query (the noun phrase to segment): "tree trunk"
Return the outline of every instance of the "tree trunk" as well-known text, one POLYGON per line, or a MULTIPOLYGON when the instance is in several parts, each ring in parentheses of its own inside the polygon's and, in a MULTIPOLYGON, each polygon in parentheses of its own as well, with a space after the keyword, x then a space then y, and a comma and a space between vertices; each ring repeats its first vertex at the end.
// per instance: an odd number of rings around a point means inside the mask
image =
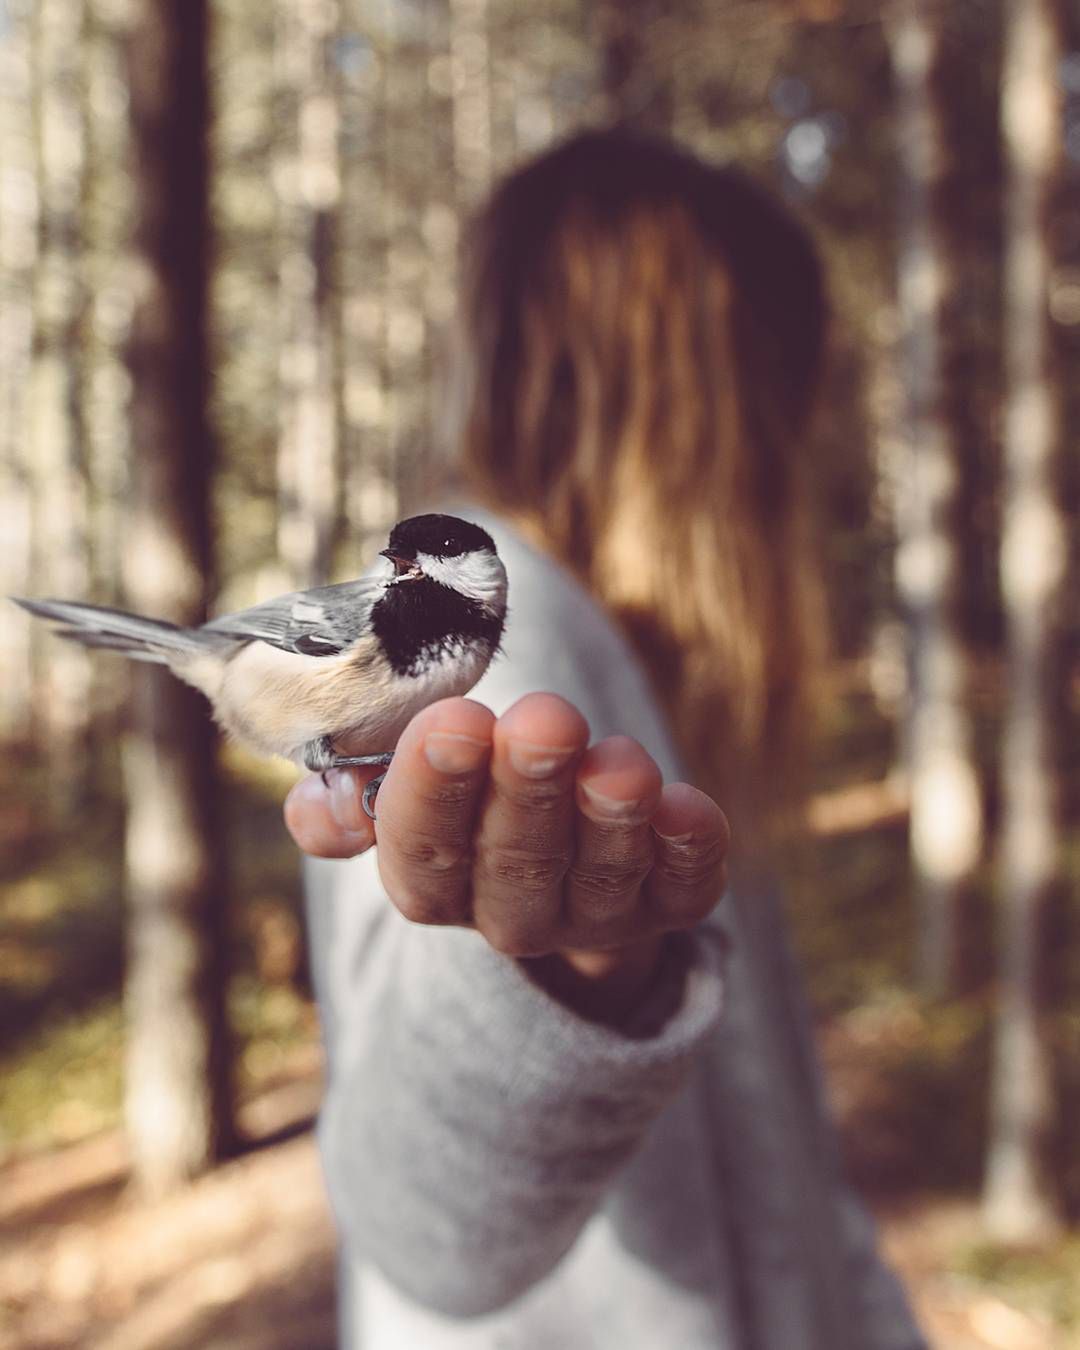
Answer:
POLYGON ((350 57, 345 66, 342 83, 343 149, 342 164, 341 263, 342 291, 342 377, 344 513, 347 523, 341 552, 350 575, 364 568, 384 542, 386 527, 399 514, 385 379, 386 316, 385 283, 388 267, 388 225, 386 203, 387 68, 391 59, 385 0, 349 1, 345 13, 351 36, 350 57))
MULTIPOLYGON (((32 534, 34 589, 40 594, 86 599, 90 583, 88 485, 84 436, 82 335, 86 295, 80 268, 80 222, 85 170, 85 105, 80 55, 85 16, 83 0, 40 0, 34 11, 34 113, 38 195, 38 252, 34 294, 34 355, 31 375, 28 435, 34 502, 32 534)), ((35 725, 40 729, 51 764, 52 793, 72 804, 77 798, 88 757, 83 753, 89 718, 92 660, 84 649, 48 639, 35 682, 35 725)))
POLYGON ((450 67, 453 96, 454 165, 459 185, 461 199, 467 210, 475 207, 490 182, 493 168, 492 157, 491 97, 488 26, 488 0, 449 0, 450 16, 450 67))
MULTIPOLYGON (((446 400, 448 395, 442 363, 454 311, 457 253, 461 227, 454 159, 454 98, 450 78, 450 12, 445 0, 427 4, 424 37, 427 72, 424 97, 430 127, 426 195, 422 229, 425 254, 423 301, 425 328, 426 444, 430 453, 417 487, 424 500, 437 485, 445 466, 446 439, 444 429, 446 400)), ((528 97, 521 89, 521 69, 511 66, 505 120, 511 123, 522 100, 528 97)), ((517 146, 517 127, 513 131, 517 146)))
POLYGON ((1005 361, 1006 377, 1004 432, 1005 486, 1001 575, 1008 639, 1008 702, 1002 760, 1003 830, 1003 898, 1000 996, 994 1046, 990 1138, 984 1194, 984 1219, 991 1234, 1006 1241, 1033 1241, 1053 1233, 1058 1221, 1057 1201, 1046 1174, 1044 1154, 1054 1119, 1051 1055, 1041 1020, 1047 907, 1060 865, 1053 742, 1055 698, 1060 656, 1062 585, 1065 573, 1066 531, 1054 484, 1055 459, 1061 442, 1061 424, 1048 315, 1051 245, 1049 214, 1059 169, 1064 117, 1056 78, 1062 53, 1052 0, 1013 0, 1007 5, 1002 86, 1002 122, 1006 159, 1005 361))
POLYGON ((657 47, 666 48, 669 7, 655 0, 602 0, 596 7, 597 38, 601 65, 600 74, 601 98, 606 119, 614 123, 626 123, 663 133, 670 133, 673 124, 675 97, 671 53, 665 51, 658 56, 657 47))
MULTIPOLYGON (((395 493, 399 506, 415 501, 427 467, 429 431, 426 391, 430 334, 425 306, 427 247, 424 230, 433 182, 433 141, 430 131, 429 36, 425 13, 393 1, 384 4, 388 55, 383 86, 385 102, 383 133, 385 258, 384 285, 383 399, 392 454, 395 493)), ((457 183, 471 196, 487 187, 492 168, 490 57, 487 28, 487 0, 450 0, 449 54, 453 85, 451 160, 442 167, 462 171, 457 183)))
POLYGON ((902 338, 901 361, 904 382, 903 471, 898 480, 896 579, 911 639, 911 673, 904 740, 911 801, 911 852, 918 911, 917 982, 925 995, 939 999, 954 991, 962 979, 962 910, 982 844, 981 797, 973 757, 970 719, 964 704, 966 661, 957 629, 957 502, 961 449, 949 413, 946 354, 949 315, 956 308, 952 290, 963 283, 957 241, 950 227, 950 180, 957 168, 949 134, 948 69, 943 13, 937 0, 899 0, 888 10, 886 27, 897 88, 897 132, 902 185, 898 241, 898 300, 902 338))
MULTIPOLYGON (((0 519, 3 523, 4 547, 0 554, 0 594, 21 594, 30 587, 32 568, 32 520, 31 461, 26 435, 33 334, 33 279, 38 247, 37 197, 34 181, 35 160, 31 108, 32 74, 30 0, 7 0, 7 30, 0 45, 0 309, 4 315, 0 328, 0 519)), ((30 617, 12 605, 2 605, 0 621, 0 736, 7 742, 33 743, 37 735, 32 716, 31 656, 33 639, 30 617)))
MULTIPOLYGON (((93 594, 102 604, 118 604, 122 586, 123 540, 131 458, 130 393, 125 354, 130 336, 130 310, 126 302, 134 283, 130 243, 135 205, 129 170, 130 134, 126 104, 116 95, 125 86, 123 18, 103 0, 89 0, 89 22, 83 54, 88 103, 94 111, 87 124, 87 184, 83 212, 83 254, 87 293, 88 322, 84 334, 84 419, 89 476, 92 486, 90 524, 93 594)), ((95 735, 99 741, 114 739, 126 689, 116 678, 114 664, 95 659, 95 735)))
POLYGON ((281 211, 279 282, 281 404, 278 457, 278 552, 292 587, 299 589, 328 581, 339 512, 336 227, 340 190, 338 151, 339 112, 332 57, 337 9, 318 0, 288 0, 279 6, 276 61, 281 82, 280 106, 287 107, 296 129, 290 164, 279 176, 281 211))
MULTIPOLYGON (((221 871, 215 774, 215 736, 204 700, 159 667, 139 667, 135 672, 134 727, 124 751, 129 809, 126 850, 129 915, 128 927, 126 1112, 137 1184, 159 1195, 208 1166, 232 1143, 225 1007, 228 930, 221 871)), ((213 455, 207 416, 206 308, 208 259, 207 144, 207 6, 205 0, 145 0, 138 6, 130 44, 130 105, 138 202, 136 241, 139 283, 130 344, 134 458, 125 570, 127 597, 133 607, 184 624, 199 623, 205 614, 212 564, 210 486, 213 455)))

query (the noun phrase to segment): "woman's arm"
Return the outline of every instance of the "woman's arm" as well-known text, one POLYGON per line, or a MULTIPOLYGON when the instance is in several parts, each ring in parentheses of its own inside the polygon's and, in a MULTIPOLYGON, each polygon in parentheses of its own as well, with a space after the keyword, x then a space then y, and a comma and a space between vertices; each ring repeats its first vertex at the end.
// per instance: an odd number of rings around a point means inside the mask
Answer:
MULTIPOLYGON (((481 706, 458 699, 424 710, 405 733, 378 799, 379 865, 387 895, 357 894, 354 903, 370 908, 363 960, 334 1011, 337 1034, 322 1133, 331 1196, 353 1253, 374 1261, 407 1294, 442 1311, 464 1315, 499 1307, 544 1276, 571 1245, 621 1165, 674 1091, 719 1013, 719 951, 705 932, 686 936, 722 893, 727 830, 718 807, 686 785, 661 789, 657 767, 636 743, 618 737, 586 752, 584 721, 564 700, 537 694, 517 703, 498 722, 481 706)), ((349 790, 308 781, 290 798, 286 817, 300 845, 320 854, 354 852, 370 841, 349 790)))

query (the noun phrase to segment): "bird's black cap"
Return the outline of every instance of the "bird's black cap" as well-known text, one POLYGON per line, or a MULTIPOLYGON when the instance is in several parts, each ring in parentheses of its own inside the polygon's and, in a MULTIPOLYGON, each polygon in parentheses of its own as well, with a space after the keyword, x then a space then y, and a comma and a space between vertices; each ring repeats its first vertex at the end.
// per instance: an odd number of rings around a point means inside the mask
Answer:
POLYGON ((400 521, 392 529, 386 554, 407 559, 414 559, 420 553, 442 558, 459 556, 476 550, 487 549, 494 553, 495 547, 490 535, 477 525, 453 516, 441 514, 424 514, 400 521))

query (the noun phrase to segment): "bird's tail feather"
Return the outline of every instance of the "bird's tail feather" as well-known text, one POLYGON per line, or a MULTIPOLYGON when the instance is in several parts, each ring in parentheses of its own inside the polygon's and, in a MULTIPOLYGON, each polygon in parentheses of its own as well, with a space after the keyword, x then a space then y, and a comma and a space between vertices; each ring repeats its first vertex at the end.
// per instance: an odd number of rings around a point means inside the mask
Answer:
POLYGON ((31 614, 55 623, 57 635, 89 647, 113 650, 135 659, 167 664, 179 657, 205 652, 215 641, 198 630, 183 628, 166 621, 147 618, 115 609, 68 601, 11 598, 31 614))

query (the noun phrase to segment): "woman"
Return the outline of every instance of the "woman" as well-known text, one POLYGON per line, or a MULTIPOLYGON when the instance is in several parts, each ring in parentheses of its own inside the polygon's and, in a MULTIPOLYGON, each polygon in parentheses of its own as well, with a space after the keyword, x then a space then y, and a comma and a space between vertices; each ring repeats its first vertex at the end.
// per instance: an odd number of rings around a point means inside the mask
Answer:
POLYGON ((455 444, 478 507, 447 503, 491 531, 510 575, 511 614, 504 650, 474 694, 425 709, 405 731, 378 799, 378 861, 353 773, 306 780, 291 793, 285 816, 301 848, 327 859, 310 867, 312 945, 331 1072, 320 1132, 329 1191, 341 1231, 343 1345, 371 1350, 451 1347, 832 1350, 922 1346, 897 1283, 877 1260, 869 1221, 840 1178, 820 1100, 808 1030, 765 865, 764 828, 816 650, 820 608, 804 518, 805 435, 823 349, 824 307, 817 255, 800 225, 744 178, 628 132, 588 132, 543 156, 499 186, 468 239, 454 389, 455 444), (721 794, 741 841, 724 898, 728 823, 711 797, 679 780, 688 771, 721 794))

